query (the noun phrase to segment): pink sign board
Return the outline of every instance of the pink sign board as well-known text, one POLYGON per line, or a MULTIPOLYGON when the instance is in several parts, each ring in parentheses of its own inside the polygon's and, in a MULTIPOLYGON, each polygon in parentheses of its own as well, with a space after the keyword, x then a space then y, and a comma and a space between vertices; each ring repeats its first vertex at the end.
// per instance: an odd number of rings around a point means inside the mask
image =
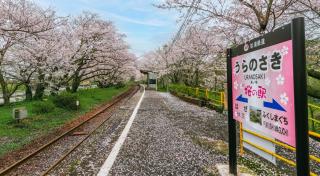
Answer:
POLYGON ((241 55, 232 58, 232 82, 233 116, 234 119, 241 122, 245 121, 249 125, 262 132, 270 134, 275 138, 292 146, 295 147, 295 127, 294 96, 293 60, 292 47, 292 39, 284 42, 241 55))

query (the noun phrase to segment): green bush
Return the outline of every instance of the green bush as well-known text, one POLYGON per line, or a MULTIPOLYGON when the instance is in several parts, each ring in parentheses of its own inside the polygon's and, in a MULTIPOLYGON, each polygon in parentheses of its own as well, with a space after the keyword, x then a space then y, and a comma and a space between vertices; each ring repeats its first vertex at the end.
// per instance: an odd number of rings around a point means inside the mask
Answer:
POLYGON ((50 101, 41 101, 39 102, 35 102, 32 107, 32 112, 36 114, 43 114, 48 113, 53 111, 55 107, 53 103, 50 101))
POLYGON ((56 106, 64 109, 73 110, 77 110, 78 106, 77 108, 76 102, 78 98, 77 95, 71 93, 65 92, 66 93, 62 93, 53 97, 52 96, 52 101, 56 106))
POLYGON ((123 82, 119 82, 115 84, 115 88, 119 89, 125 87, 125 84, 123 82))

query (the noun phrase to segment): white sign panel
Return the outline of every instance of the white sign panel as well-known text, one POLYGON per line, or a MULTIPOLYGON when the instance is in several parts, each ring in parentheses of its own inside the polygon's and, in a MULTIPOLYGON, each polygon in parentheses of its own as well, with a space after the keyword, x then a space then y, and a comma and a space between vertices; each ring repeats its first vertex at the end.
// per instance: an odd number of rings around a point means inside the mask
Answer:
MULTIPOLYGON (((251 142, 259 146, 262 146, 263 148, 272 152, 275 153, 275 144, 273 144, 273 143, 258 137, 243 131, 243 139, 251 142)), ((262 157, 267 160, 276 165, 276 158, 273 156, 263 151, 252 146, 251 145, 244 142, 243 145, 245 148, 262 157)), ((267 134, 257 130, 253 127, 244 121, 243 124, 243 128, 256 133, 263 136, 273 139, 275 139, 269 134, 267 134)))

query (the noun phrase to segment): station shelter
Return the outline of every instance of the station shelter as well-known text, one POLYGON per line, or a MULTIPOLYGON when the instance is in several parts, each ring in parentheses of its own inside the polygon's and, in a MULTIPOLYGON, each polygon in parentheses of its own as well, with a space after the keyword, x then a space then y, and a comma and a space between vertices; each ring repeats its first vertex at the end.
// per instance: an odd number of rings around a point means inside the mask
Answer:
POLYGON ((146 75, 146 81, 147 87, 145 88, 152 90, 157 90, 157 73, 153 71, 144 70, 140 70, 141 73, 145 75, 146 75))

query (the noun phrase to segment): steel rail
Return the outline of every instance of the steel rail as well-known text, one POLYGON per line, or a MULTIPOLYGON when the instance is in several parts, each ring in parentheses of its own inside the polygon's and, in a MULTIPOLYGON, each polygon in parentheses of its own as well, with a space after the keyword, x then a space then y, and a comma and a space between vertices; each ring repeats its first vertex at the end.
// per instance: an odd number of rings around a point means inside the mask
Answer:
MULTIPOLYGON (((66 153, 58 160, 52 165, 44 172, 40 175, 43 176, 48 175, 48 173, 52 170, 68 156, 84 142, 93 134, 104 124, 111 118, 112 114, 113 113, 109 113, 107 118, 105 119, 97 126, 84 138, 75 145, 66 153)), ((137 88, 137 91, 133 92, 129 97, 126 102, 139 90, 137 88)))
POLYGON ((104 107, 98 110, 87 119, 83 121, 77 125, 65 132, 59 136, 50 141, 35 151, 26 156, 12 164, 8 167, 0 171, 0 175, 4 175, 8 173, 14 169, 15 167, 19 166, 25 162, 45 149, 61 139, 62 138, 66 136, 70 133, 74 131, 76 129, 82 126, 86 123, 97 117, 97 116, 110 108, 122 100, 126 98, 126 96, 131 94, 131 92, 133 96, 139 89, 137 87, 139 86, 133 86, 135 87, 131 88, 127 91, 117 96, 115 99, 111 100, 111 102, 107 103, 104 107))

